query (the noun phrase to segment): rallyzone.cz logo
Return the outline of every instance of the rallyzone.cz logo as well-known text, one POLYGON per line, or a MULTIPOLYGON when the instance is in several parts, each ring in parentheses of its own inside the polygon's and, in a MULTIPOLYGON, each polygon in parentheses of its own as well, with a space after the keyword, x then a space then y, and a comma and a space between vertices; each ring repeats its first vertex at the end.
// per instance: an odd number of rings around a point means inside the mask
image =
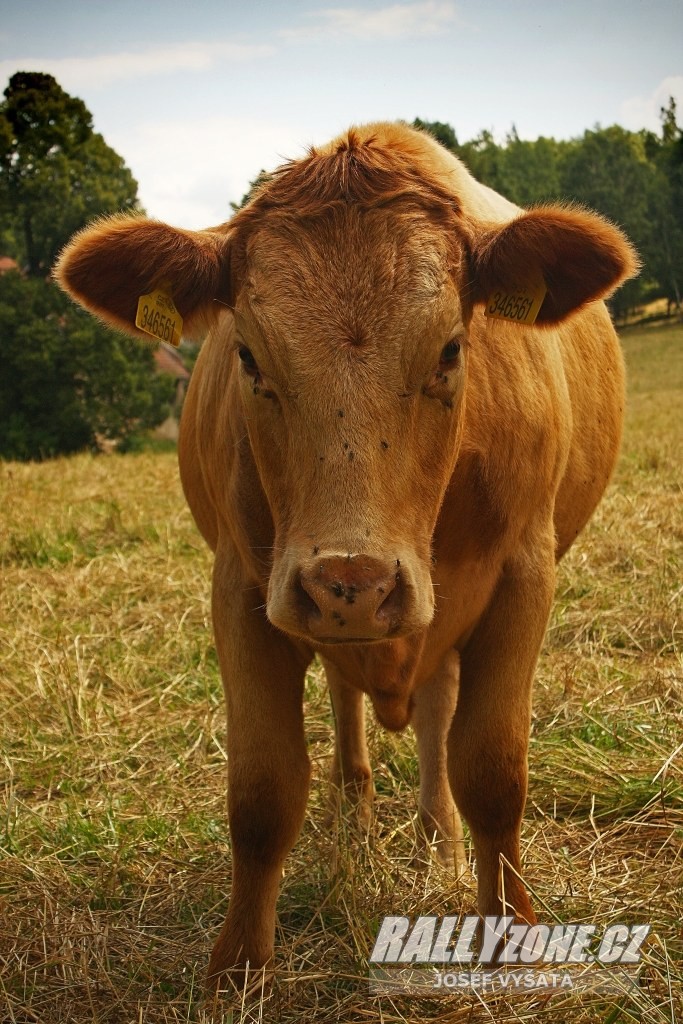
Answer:
POLYGON ((517 924, 512 916, 484 917, 470 915, 461 920, 455 916, 420 916, 413 922, 406 916, 386 916, 380 927, 370 959, 370 981, 372 994, 395 992, 426 994, 425 990, 444 993, 454 990, 471 990, 479 993, 536 989, 611 989, 633 979, 633 967, 640 963, 642 947, 651 929, 649 924, 611 924, 601 931, 596 924, 517 924))

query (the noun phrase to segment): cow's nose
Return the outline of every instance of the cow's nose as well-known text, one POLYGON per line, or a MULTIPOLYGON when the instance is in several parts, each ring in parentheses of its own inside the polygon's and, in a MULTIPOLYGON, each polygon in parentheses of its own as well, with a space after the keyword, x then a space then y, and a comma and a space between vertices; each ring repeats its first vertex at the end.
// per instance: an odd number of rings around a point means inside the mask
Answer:
POLYGON ((297 588, 297 605, 307 631, 312 637, 331 642, 378 639, 392 635, 400 628, 405 592, 405 588, 399 560, 390 561, 358 554, 354 555, 337 555, 319 558, 299 573, 297 588))

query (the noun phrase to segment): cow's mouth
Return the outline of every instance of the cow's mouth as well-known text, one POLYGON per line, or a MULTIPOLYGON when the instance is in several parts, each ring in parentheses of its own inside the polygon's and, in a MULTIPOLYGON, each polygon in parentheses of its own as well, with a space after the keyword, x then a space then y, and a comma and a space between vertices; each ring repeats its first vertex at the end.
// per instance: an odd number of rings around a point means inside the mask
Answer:
POLYGON ((315 644, 328 646, 332 645, 336 646, 343 645, 353 645, 357 646, 380 643, 391 638, 391 634, 382 637, 368 638, 338 637, 315 637, 315 644))

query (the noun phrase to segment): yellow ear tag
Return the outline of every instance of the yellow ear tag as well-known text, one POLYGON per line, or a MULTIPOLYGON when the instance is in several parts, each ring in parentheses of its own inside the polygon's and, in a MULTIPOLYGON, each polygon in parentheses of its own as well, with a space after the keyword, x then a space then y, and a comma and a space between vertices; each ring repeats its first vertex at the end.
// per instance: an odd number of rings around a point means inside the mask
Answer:
POLYGON ((493 293, 487 301, 485 309, 486 317, 505 320, 518 324, 533 325, 537 317, 547 292, 546 286, 541 278, 537 283, 529 284, 518 289, 500 290, 493 293))
POLYGON ((140 297, 138 303, 135 323, 138 328, 158 340, 168 342, 177 347, 180 343, 182 334, 183 319, 176 308, 167 285, 163 285, 149 293, 140 297))

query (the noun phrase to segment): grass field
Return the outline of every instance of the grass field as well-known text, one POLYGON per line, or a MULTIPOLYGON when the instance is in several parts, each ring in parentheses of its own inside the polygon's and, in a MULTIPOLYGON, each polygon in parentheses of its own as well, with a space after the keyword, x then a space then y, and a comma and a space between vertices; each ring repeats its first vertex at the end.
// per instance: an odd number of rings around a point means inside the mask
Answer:
MULTIPOLYGON (((71 458, 38 465, 0 464, 0 793, 0 1021, 20 1024, 68 1022, 207 1022, 215 1018, 201 1005, 203 972, 227 904, 230 856, 225 809, 225 754, 222 692, 209 623, 210 560, 182 498, 173 453, 71 458)), ((328 700, 315 667, 307 685, 308 730, 314 777, 308 817, 283 881, 277 939, 278 971, 268 996, 219 1019, 322 1022, 417 1021, 671 1022, 683 1020, 683 680, 681 675, 683 326, 630 329, 623 338, 631 380, 627 430, 618 476, 597 516, 560 568, 556 603, 537 677, 530 758, 530 789, 523 838, 526 876, 544 920, 652 923, 638 989, 621 997, 523 996, 484 1003, 469 995, 427 1000, 369 997, 366 964, 380 918, 387 913, 454 913, 473 909, 475 891, 434 867, 422 874, 411 870, 417 778, 411 735, 392 736, 370 726, 379 802, 369 847, 340 831, 338 856, 323 821, 332 731, 328 700)))

